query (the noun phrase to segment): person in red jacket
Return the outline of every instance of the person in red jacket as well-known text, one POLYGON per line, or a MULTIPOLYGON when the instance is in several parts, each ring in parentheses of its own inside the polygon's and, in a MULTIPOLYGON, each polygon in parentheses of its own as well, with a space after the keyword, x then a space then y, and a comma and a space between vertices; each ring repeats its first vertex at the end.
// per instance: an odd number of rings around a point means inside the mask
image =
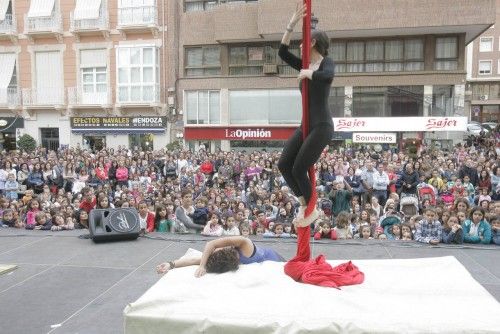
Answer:
POLYGON ((311 259, 310 238, 310 226, 302 227, 297 224, 297 217, 294 221, 298 238, 297 245, 297 251, 296 256, 285 264, 284 269, 285 273, 297 282, 327 287, 339 288, 340 286, 360 284, 364 281, 364 275, 351 261, 332 267, 325 259, 324 255, 320 255, 314 259, 311 259))
POLYGON ((96 197, 92 189, 88 187, 85 187, 82 191, 83 197, 81 202, 79 206, 79 208, 87 212, 87 213, 91 213, 89 212, 96 207, 97 202, 96 197))
POLYGON ((152 232, 154 231, 155 220, 155 216, 153 212, 149 212, 147 203, 145 201, 141 201, 138 206, 140 222, 141 234, 152 232))
POLYGON ((314 236, 314 240, 319 240, 323 238, 327 238, 333 240, 337 240, 337 235, 335 229, 332 229, 331 226, 330 222, 329 222, 325 220, 320 220, 315 230, 314 236))
POLYGON ((116 176, 117 184, 123 187, 123 186, 128 187, 128 183, 129 173, 127 167, 125 167, 123 162, 120 162, 115 174, 116 176))
POLYGON ((214 171, 214 169, 213 165, 209 159, 207 158, 200 166, 200 170, 203 174, 207 175, 211 175, 214 171))

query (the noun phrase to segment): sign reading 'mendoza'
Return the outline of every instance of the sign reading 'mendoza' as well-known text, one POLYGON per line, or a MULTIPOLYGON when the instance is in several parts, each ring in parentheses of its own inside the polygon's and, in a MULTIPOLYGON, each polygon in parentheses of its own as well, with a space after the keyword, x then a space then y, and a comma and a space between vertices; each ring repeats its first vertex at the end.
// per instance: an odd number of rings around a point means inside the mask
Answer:
POLYGON ((467 117, 350 117, 348 118, 333 118, 334 126, 334 131, 353 132, 422 132, 445 131, 467 131, 467 117))
POLYGON ((104 129, 102 130, 111 129, 129 129, 136 128, 159 129, 163 129, 167 126, 167 121, 166 117, 143 116, 139 117, 71 117, 70 120, 71 128, 74 130, 80 130, 91 129, 95 130, 104 129))

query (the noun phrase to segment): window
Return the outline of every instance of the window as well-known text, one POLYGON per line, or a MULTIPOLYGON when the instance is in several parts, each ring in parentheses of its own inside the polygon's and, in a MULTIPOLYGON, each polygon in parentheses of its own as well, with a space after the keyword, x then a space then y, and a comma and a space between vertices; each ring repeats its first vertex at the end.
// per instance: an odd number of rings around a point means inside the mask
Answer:
POLYGON ((329 49, 329 53, 336 65, 335 69, 337 73, 348 72, 352 73, 361 72, 405 71, 420 71, 424 69, 424 39, 416 38, 401 40, 387 40, 349 41, 345 42, 337 41, 332 42, 329 49))
POLYGON ((259 75, 263 74, 263 64, 276 64, 276 58, 277 50, 271 46, 264 46, 238 46, 229 48, 229 75, 259 75))
POLYGON ((118 25, 136 25, 155 24, 157 23, 156 0, 118 0, 118 25))
POLYGON ((187 91, 185 94, 185 102, 187 113, 187 124, 220 124, 220 91, 187 91))
POLYGON ((201 0, 195 1, 189 0, 185 0, 185 2, 184 6, 185 12, 189 12, 202 11, 209 10, 217 6, 219 1, 215 0, 201 0))
POLYGON ((205 47, 186 48, 186 64, 185 68, 186 72, 186 76, 213 76, 221 74, 220 53, 220 47, 216 46, 203 46, 205 47))
POLYGON ((392 86, 388 87, 353 87, 353 117, 383 117, 392 116, 396 117, 401 116, 423 116, 423 98, 424 86, 392 86))
POLYGON ((479 74, 482 75, 490 75, 492 72, 492 61, 490 60, 486 60, 482 61, 479 61, 479 74))
POLYGON ((482 37, 480 38, 480 42, 479 51, 482 52, 489 52, 493 51, 493 37, 482 37))
POLYGON ((296 124, 300 123, 301 115, 301 99, 300 92, 295 89, 288 89, 284 90, 253 90, 229 91, 230 124, 244 124, 261 125, 276 124, 296 124))
POLYGON ((107 49, 97 49, 93 50, 80 50, 80 74, 81 78, 80 82, 82 102, 85 104, 94 104, 96 103, 103 104, 107 102, 107 49))
POLYGON ((330 91, 329 102, 330 112, 332 117, 344 117, 345 112, 344 107, 345 109, 345 88, 343 87, 332 87, 330 91))
POLYGON ((450 85, 451 86, 441 86, 435 85, 437 86, 433 86, 433 98, 432 105, 431 116, 453 116, 454 112, 453 113, 454 93, 454 86, 450 85))
POLYGON ((159 50, 155 47, 119 47, 117 50, 118 55, 117 68, 117 83, 118 89, 117 96, 118 103, 134 103, 155 102, 159 101, 159 50))
POLYGON ((457 61, 458 53, 458 42, 457 37, 444 37, 436 38, 435 63, 435 70, 457 70, 458 66, 458 59, 457 61))

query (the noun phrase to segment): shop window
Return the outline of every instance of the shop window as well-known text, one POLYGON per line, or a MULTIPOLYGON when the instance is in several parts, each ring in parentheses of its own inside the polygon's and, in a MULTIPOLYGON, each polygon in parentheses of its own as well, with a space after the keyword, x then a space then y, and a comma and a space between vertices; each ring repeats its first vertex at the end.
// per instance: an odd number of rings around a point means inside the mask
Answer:
POLYGON ((187 124, 220 124, 220 91, 188 91, 185 93, 187 116, 187 124))
POLYGON ((135 150, 152 151, 153 149, 153 145, 154 135, 149 133, 147 134, 133 134, 129 135, 129 148, 135 150))
POLYGON ((83 138, 83 148, 88 149, 94 151, 99 151, 106 147, 106 137, 104 136, 98 136, 84 135, 83 138))
POLYGON ((40 129, 41 137, 41 145, 48 150, 58 151, 59 147, 59 128, 42 128, 40 129))
POLYGON ((353 92, 353 117, 381 117, 392 116, 396 117, 401 116, 423 116, 423 86, 392 86, 388 87, 354 87, 353 92))

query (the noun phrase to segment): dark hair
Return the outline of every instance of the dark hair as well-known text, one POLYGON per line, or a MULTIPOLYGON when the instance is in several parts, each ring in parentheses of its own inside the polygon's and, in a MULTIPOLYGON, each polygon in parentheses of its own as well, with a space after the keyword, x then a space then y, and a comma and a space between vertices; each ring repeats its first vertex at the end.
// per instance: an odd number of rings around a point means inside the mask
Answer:
POLYGON ((209 256, 207 260, 206 267, 207 272, 212 273, 224 273, 230 271, 234 271, 238 269, 239 265, 239 258, 238 253, 236 249, 232 247, 224 248, 219 250, 215 251, 209 256))
POLYGON ((330 45, 330 41, 327 35, 324 31, 318 30, 312 30, 311 35, 311 40, 315 40, 316 42, 314 46, 315 49, 324 57, 328 56, 328 50, 330 45))

